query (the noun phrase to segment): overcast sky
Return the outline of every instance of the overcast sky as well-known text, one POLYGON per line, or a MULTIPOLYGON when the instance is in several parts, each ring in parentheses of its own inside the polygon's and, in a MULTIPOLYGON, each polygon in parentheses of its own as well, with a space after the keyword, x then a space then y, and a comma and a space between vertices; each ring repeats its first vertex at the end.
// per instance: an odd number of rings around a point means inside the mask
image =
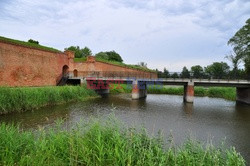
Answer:
POLYGON ((227 42, 234 34, 238 29, 244 25, 246 20, 250 17, 250 0, 0 0, 0 36, 3 36, 26 41, 31 38, 40 42, 40 44, 53 47, 62 50, 66 47, 73 45, 78 45, 81 47, 88 46, 94 54, 103 51, 115 50, 121 55, 125 63, 136 64, 141 61, 147 62, 149 68, 157 68, 162 70, 164 66, 170 71, 181 71, 183 66, 191 67, 190 66, 199 64, 205 66, 216 61, 226 61, 225 55, 230 53, 231 47, 227 46, 227 42))

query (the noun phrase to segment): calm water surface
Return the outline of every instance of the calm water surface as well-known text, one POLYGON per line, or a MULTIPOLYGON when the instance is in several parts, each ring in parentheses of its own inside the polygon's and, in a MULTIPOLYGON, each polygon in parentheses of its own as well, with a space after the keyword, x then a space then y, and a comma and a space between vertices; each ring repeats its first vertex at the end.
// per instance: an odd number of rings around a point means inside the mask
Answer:
POLYGON ((176 144, 180 144, 190 135, 200 141, 205 141, 212 140, 213 144, 218 145, 225 139, 226 146, 229 145, 235 146, 237 151, 239 151, 250 164, 250 106, 242 105, 236 105, 235 102, 212 98, 204 97, 195 97, 195 104, 184 104, 182 96, 166 95, 150 95, 144 100, 131 100, 130 96, 125 94, 120 95, 116 95, 105 98, 98 98, 87 101, 44 108, 32 112, 28 112, 20 114, 12 114, 0 116, 0 122, 15 123, 20 123, 23 128, 28 129, 37 129, 38 126, 49 127, 55 124, 56 119, 60 118, 65 119, 65 124, 70 125, 74 124, 82 119, 88 119, 92 117, 105 118, 109 116, 111 112, 126 125, 131 126, 143 126, 148 129, 149 134, 156 134, 160 129, 167 138, 171 133, 176 144))

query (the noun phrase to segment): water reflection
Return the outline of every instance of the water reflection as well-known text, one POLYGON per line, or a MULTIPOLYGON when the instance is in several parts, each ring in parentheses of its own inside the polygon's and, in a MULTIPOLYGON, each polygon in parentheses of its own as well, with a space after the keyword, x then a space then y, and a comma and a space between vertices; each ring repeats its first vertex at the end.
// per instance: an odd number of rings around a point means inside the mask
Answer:
POLYGON ((55 125, 56 118, 64 119, 67 125, 72 125, 82 119, 87 120, 92 117, 105 118, 111 113, 113 113, 122 121, 127 125, 141 126, 142 125, 148 129, 149 133, 156 133, 160 130, 164 132, 167 139, 171 130, 176 144, 182 143, 190 134, 202 141, 206 141, 212 137, 215 144, 220 144, 225 137, 227 145, 234 145, 250 163, 250 143, 249 139, 250 135, 250 107, 246 105, 236 104, 234 102, 221 99, 216 99, 205 97, 195 97, 194 104, 184 103, 182 96, 158 95, 150 95, 144 100, 131 100, 131 95, 117 95, 106 98, 98 98, 87 101, 43 108, 32 112, 28 112, 20 114, 12 114, 0 116, 0 121, 8 123, 21 123, 21 126, 25 129, 36 129, 40 126, 47 127, 55 125))
POLYGON ((190 116, 194 113, 193 112, 194 107, 193 103, 183 103, 183 109, 186 114, 190 116))

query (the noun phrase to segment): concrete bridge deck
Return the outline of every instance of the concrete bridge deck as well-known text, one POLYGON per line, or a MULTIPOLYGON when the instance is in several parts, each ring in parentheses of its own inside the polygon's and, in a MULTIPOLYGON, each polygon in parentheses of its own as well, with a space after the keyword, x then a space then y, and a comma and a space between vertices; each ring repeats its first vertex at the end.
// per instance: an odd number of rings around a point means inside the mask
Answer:
POLYGON ((184 86, 184 101, 192 103, 194 100, 194 87, 196 86, 215 87, 213 86, 228 87, 236 87, 237 95, 237 101, 240 102, 250 104, 250 80, 234 80, 212 79, 175 79, 171 78, 167 79, 149 79, 131 78, 109 77, 88 77, 84 78, 80 77, 72 77, 68 80, 78 80, 80 84, 86 83, 90 88, 95 89, 100 94, 105 94, 109 93, 109 84, 133 84, 132 95, 132 99, 138 99, 143 98, 147 96, 147 86, 154 85, 177 85, 184 86))

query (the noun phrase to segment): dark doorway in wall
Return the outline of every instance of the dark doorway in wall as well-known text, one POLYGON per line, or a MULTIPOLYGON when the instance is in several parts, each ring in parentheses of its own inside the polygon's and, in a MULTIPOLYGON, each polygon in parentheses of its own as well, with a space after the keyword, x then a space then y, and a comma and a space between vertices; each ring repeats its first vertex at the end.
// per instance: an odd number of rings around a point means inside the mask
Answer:
POLYGON ((66 65, 64 65, 62 71, 62 75, 63 77, 67 77, 69 73, 69 67, 66 65))
POLYGON ((76 69, 73 71, 74 77, 78 77, 78 71, 76 69))

